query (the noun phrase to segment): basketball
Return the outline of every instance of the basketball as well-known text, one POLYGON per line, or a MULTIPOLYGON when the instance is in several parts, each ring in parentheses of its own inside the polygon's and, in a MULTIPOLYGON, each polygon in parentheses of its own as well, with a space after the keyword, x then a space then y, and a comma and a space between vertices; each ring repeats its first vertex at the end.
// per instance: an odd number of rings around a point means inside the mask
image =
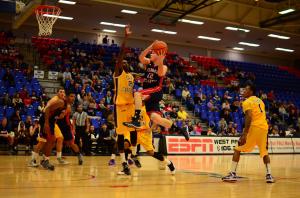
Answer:
POLYGON ((167 44, 163 41, 157 41, 153 44, 152 48, 155 54, 156 53, 158 55, 165 55, 167 53, 168 49, 168 48, 167 44))

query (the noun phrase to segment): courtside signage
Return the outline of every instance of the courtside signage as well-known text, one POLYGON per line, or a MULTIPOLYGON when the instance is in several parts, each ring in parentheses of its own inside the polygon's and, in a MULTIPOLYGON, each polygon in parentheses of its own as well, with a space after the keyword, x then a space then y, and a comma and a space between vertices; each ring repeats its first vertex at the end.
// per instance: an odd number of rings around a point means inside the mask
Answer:
MULTIPOLYGON (((184 137, 178 136, 166 136, 166 146, 168 154, 232 154, 234 150, 238 143, 239 137, 191 137, 189 141, 185 141, 184 137)), ((296 151, 300 153, 300 138, 269 138, 269 150, 268 148, 269 153, 292 153, 296 152, 296 151)), ((251 153, 259 153, 257 146, 251 153)))

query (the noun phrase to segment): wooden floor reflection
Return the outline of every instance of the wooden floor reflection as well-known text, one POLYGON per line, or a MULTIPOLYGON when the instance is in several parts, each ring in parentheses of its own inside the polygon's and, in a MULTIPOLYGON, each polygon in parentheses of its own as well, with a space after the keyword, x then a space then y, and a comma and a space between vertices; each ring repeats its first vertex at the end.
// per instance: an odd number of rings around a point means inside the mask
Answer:
POLYGON ((300 197, 300 155, 271 155, 272 172, 277 181, 275 184, 266 184, 264 179, 265 173, 265 169, 261 160, 258 155, 242 155, 240 163, 238 167, 238 174, 243 177, 236 183, 225 183, 221 181, 220 177, 228 172, 230 166, 231 156, 169 156, 168 158, 173 161, 177 169, 176 176, 171 176, 167 170, 163 171, 158 169, 158 161, 150 157, 141 157, 141 162, 143 167, 139 169, 132 167, 132 176, 117 176, 116 174, 121 166, 108 167, 107 163, 110 157, 85 157, 84 166, 77 166, 77 157, 69 157, 66 159, 72 163, 69 165, 61 166, 57 165, 54 172, 48 171, 41 168, 31 168, 26 166, 30 157, 20 156, 0 156, 0 197, 42 197, 40 198, 77 197, 129 197, 133 198, 138 197, 145 198, 149 197, 153 198, 182 197, 188 198, 195 197, 230 197, 269 198, 278 197, 282 198, 293 197, 300 197))

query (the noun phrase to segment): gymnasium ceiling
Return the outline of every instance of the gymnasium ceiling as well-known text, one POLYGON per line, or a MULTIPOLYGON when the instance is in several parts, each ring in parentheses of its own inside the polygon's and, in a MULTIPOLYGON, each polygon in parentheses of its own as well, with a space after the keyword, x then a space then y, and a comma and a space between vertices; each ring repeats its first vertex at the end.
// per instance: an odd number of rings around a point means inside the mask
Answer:
MULTIPOLYGON (((73 21, 57 20, 54 27, 58 29, 74 30, 75 31, 100 33, 104 29, 111 29, 116 30, 116 35, 123 35, 123 28, 100 25, 101 21, 124 24, 131 24, 134 33, 132 37, 142 39, 151 40, 158 39, 165 40, 170 43, 204 47, 209 49, 230 50, 234 47, 243 47, 245 50, 241 53, 269 56, 276 56, 289 57, 295 59, 300 57, 300 19, 292 22, 263 29, 259 27, 259 22, 268 19, 279 16, 278 12, 290 6, 300 11, 300 0, 286 0, 279 3, 269 3, 264 0, 222 0, 212 5, 184 17, 184 18, 204 22, 204 25, 196 25, 178 22, 175 26, 167 26, 150 23, 149 18, 156 12, 163 7, 168 0, 73 0, 78 2, 76 5, 57 4, 63 9, 62 15, 74 17, 73 21), (178 32, 176 35, 170 35, 153 32, 150 31, 153 28, 178 32), (251 30, 247 33, 240 31, 230 31, 225 29, 226 26, 232 26, 251 30), (267 35, 271 33, 290 37, 289 41, 268 37, 267 35), (212 41, 197 39, 199 35, 221 38, 221 41, 212 41), (247 42, 260 44, 259 48, 239 45, 238 42, 247 42), (284 52, 273 50, 277 47, 286 48, 296 50, 292 53, 284 52), (119 12, 123 9, 134 10, 139 13, 135 15, 126 14, 119 12)), ((25 23, 30 24, 37 24, 33 14, 25 23)))

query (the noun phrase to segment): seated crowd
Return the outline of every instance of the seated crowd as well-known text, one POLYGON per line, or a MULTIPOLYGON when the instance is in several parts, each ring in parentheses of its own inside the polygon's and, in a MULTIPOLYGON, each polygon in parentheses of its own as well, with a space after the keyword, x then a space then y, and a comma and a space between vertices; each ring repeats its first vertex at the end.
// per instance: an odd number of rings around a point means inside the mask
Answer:
MULTIPOLYGON (((115 139, 114 132, 113 109, 113 82, 112 77, 114 65, 120 48, 115 45, 111 46, 81 43, 77 40, 69 41, 54 39, 44 39, 34 38, 33 44, 40 54, 44 64, 51 70, 59 71, 61 75, 61 82, 65 89, 76 93, 76 99, 73 108, 73 114, 72 119, 76 128, 75 141, 80 145, 83 152, 87 155, 93 153, 110 153, 114 146, 115 139), (84 114, 85 120, 78 119, 84 114)), ((255 79, 255 74, 227 68, 214 67, 208 68, 209 73, 202 69, 189 67, 188 62, 173 52, 166 56, 166 64, 169 68, 167 77, 165 78, 163 90, 167 98, 173 95, 181 101, 171 103, 166 100, 160 102, 160 108, 163 115, 173 120, 175 124, 180 127, 185 126, 189 131, 191 135, 205 135, 238 136, 242 131, 244 119, 241 104, 240 88, 246 79, 255 79), (236 77, 225 87, 217 87, 216 83, 209 79, 213 76, 224 81, 230 77, 236 77), (182 103, 202 121, 195 121, 185 110, 182 103), (207 122, 208 130, 204 131, 200 122, 207 122)), ((0 131, 0 139, 8 142, 9 146, 13 149, 19 144, 24 144, 31 148, 35 144, 39 128, 38 119, 49 98, 44 93, 39 83, 33 76, 33 68, 25 63, 14 44, 14 37, 8 33, 1 32, 0 37, 0 92, 0 118, 1 122, 0 131)), ((266 104, 270 129, 270 136, 278 136, 297 135, 299 131, 300 120, 298 108, 292 103, 281 102, 276 99, 276 93, 272 92, 267 93, 260 91, 258 95, 266 104)), ((125 57, 126 62, 134 73, 141 72, 138 60, 138 55, 141 49, 135 48, 128 48, 125 57)), ((153 129, 154 133, 169 134, 178 134, 174 129, 165 129, 158 127, 153 129)), ((136 90, 141 86, 142 80, 138 79, 135 86, 136 90)))

